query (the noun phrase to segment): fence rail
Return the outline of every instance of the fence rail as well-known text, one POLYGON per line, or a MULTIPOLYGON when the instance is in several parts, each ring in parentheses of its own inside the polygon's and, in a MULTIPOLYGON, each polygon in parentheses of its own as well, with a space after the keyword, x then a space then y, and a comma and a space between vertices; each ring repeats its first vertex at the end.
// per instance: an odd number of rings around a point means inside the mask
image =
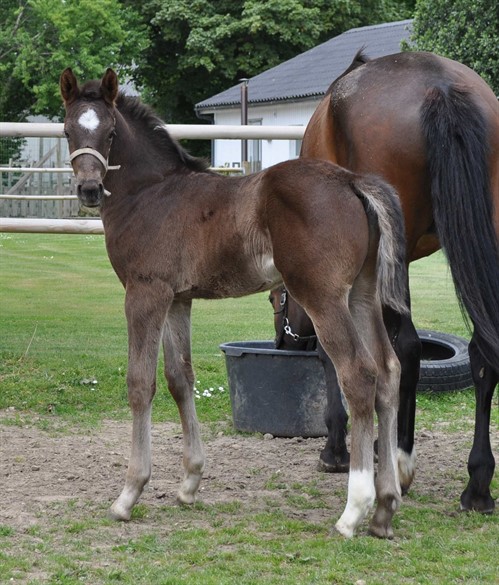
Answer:
POLYGON ((102 221, 99 219, 43 219, 31 218, 27 219, 13 218, 0 218, 0 232, 15 233, 42 233, 65 234, 103 234, 104 232, 102 221))
POLYGON ((53 168, 49 167, 32 167, 12 166, 10 167, 0 166, 0 172, 8 172, 15 173, 13 172, 34 173, 65 173, 72 172, 72 168, 70 167, 53 168))
MULTIPOLYGON (((250 126, 228 125, 212 125, 164 124, 171 136, 177 139, 209 140, 214 139, 269 139, 298 140, 303 138, 304 126, 250 126)), ((18 123, 0 122, 0 136, 17 137, 64 137, 63 123, 18 123)))
MULTIPOLYGON (((166 124, 165 127, 172 136, 177 139, 205 140, 224 139, 247 140, 298 140, 302 139, 305 127, 301 126, 263 126, 166 124)), ((103 230, 102 222, 98 219, 51 219, 29 218, 8 218, 0 217, 0 232, 41 233, 102 234, 103 230)), ((29 138, 64 138, 64 128, 62 123, 18 123, 0 122, 0 137, 29 138)), ((0 199, 12 200, 16 199, 24 201, 23 205, 28 205, 31 200, 35 204, 41 201, 59 201, 61 205, 66 201, 76 199, 75 195, 54 195, 10 194, 0 195, 0 199)), ((64 173, 71 172, 72 168, 20 167, 15 167, 0 167, 0 172, 37 173, 64 173)), ((224 168, 214 169, 223 172, 237 172, 238 169, 224 168)))
POLYGON ((59 200, 68 201, 66 200, 76 201, 78 196, 74 195, 24 195, 0 194, 0 200, 9 200, 32 201, 55 201, 59 200))

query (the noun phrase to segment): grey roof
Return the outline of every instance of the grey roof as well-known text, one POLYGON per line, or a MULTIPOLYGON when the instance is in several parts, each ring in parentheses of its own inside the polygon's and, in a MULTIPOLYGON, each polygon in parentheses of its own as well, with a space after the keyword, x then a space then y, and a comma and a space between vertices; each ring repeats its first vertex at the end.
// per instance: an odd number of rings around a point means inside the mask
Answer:
MULTIPOLYGON (((347 68, 358 50, 364 48, 368 57, 372 58, 400 52, 402 39, 409 40, 411 20, 400 21, 351 29, 297 56, 250 79, 248 87, 248 103, 259 103, 300 99, 323 95, 333 80, 347 68)), ((194 107, 197 111, 207 109, 231 106, 240 104, 240 83, 199 103, 194 107)))

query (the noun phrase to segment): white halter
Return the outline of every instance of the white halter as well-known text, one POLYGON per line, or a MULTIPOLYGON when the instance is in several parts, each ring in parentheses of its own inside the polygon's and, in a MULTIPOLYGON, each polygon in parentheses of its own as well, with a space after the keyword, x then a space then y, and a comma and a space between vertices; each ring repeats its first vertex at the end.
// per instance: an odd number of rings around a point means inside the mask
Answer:
POLYGON ((100 152, 94 149, 89 147, 84 147, 86 148, 81 148, 74 151, 70 154, 70 163, 77 157, 83 154, 91 154, 100 161, 103 166, 105 171, 112 170, 119 170, 122 165, 109 166, 108 162, 100 152))
MULTIPOLYGON (((106 174, 108 170, 119 170, 122 165, 109 166, 108 162, 100 152, 94 149, 89 147, 84 147, 86 148, 81 148, 74 151, 70 154, 70 163, 77 157, 83 154, 89 154, 97 158, 104 168, 106 174)), ((104 190, 104 194, 108 197, 112 194, 108 190, 104 190)))

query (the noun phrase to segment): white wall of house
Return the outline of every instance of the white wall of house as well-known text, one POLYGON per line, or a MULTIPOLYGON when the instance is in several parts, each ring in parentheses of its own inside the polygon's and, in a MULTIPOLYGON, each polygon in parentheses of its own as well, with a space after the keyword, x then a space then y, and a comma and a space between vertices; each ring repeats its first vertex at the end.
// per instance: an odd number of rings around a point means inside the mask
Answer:
MULTIPOLYGON (((307 100, 297 102, 277 102, 273 104, 249 105, 248 112, 248 124, 253 125, 272 126, 289 125, 306 126, 321 99, 307 100)), ((291 140, 265 140, 253 141, 249 140, 248 145, 248 157, 252 163, 255 159, 260 159, 261 168, 266 168, 275 164, 298 156, 301 141, 291 140)), ((241 167, 241 140, 214 140, 212 150, 212 164, 217 167, 241 167)), ((232 107, 203 112, 203 114, 211 112, 214 116, 214 124, 221 125, 241 125, 241 113, 239 107, 232 107)))

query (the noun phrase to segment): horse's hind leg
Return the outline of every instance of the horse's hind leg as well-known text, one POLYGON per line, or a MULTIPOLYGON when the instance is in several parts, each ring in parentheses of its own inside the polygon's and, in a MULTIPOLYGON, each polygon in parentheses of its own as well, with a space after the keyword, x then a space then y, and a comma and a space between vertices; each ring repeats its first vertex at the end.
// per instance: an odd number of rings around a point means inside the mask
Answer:
POLYGON ((486 362, 477 345, 475 332, 469 346, 469 350, 472 374, 475 385, 476 406, 475 421, 475 428, 473 444, 468 461, 468 471, 470 478, 467 486, 461 496, 461 510, 474 510, 484 513, 492 513, 496 504, 490 493, 490 486, 494 473, 495 463, 490 441, 490 418, 492 398, 499 379, 498 373, 486 362))
POLYGON ((319 343, 317 348, 319 356, 324 368, 326 384, 327 397, 325 421, 328 432, 326 444, 320 454, 319 463, 319 470, 332 473, 348 473, 350 461, 350 456, 347 449, 346 442, 348 416, 342 401, 341 391, 339 386, 335 369, 329 357, 319 343))
POLYGON ((165 364, 165 376, 167 380, 169 389, 178 406, 183 430, 184 450, 183 458, 184 478, 177 496, 180 503, 187 504, 194 503, 197 491, 201 482, 205 459, 194 402, 194 374, 191 362, 190 318, 191 302, 174 302, 170 309, 164 330, 163 341, 165 364))
POLYGON ((131 453, 126 476, 125 485, 120 495, 111 507, 110 514, 113 519, 126 521, 130 519, 133 507, 140 496, 151 475, 151 414, 152 402, 156 389, 156 372, 158 353, 165 316, 172 297, 171 292, 151 283, 147 284, 127 283, 125 306, 128 328, 129 359, 127 377, 129 403, 133 417, 131 453))

